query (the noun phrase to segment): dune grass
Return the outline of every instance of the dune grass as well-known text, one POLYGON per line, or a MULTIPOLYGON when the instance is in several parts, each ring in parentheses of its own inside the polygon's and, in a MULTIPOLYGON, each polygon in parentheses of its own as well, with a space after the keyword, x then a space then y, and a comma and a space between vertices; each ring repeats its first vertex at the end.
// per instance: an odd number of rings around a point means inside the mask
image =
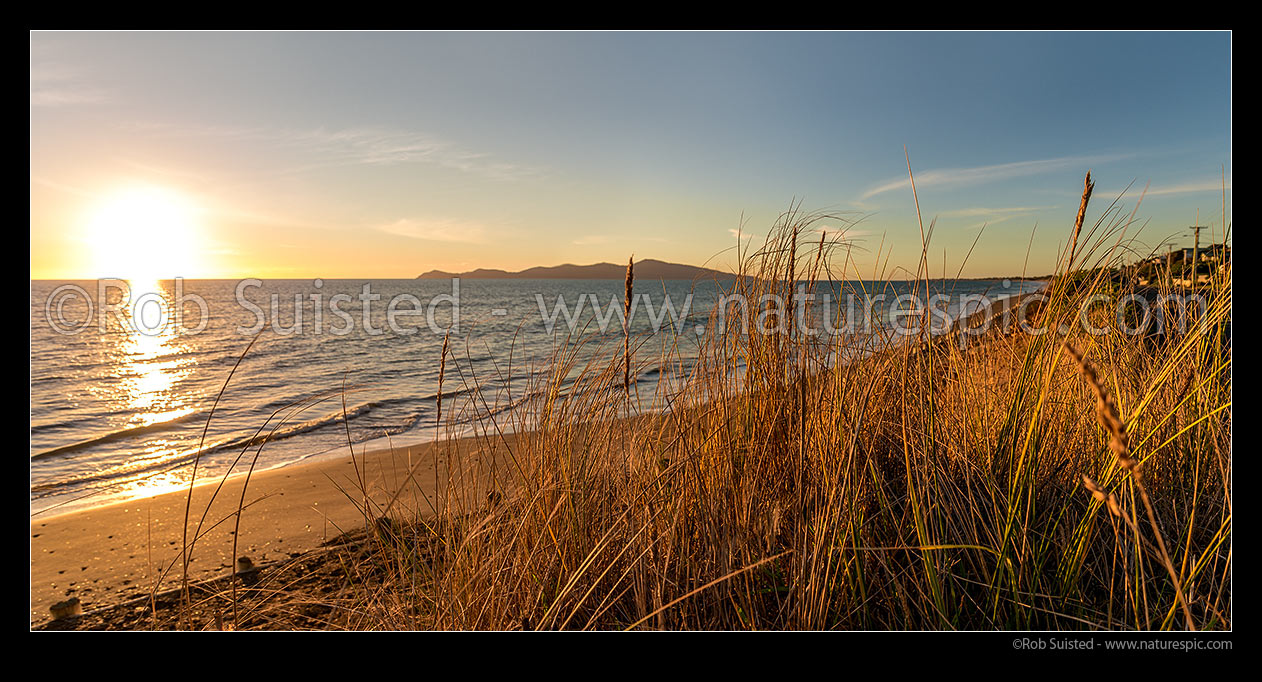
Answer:
MULTIPOLYGON (((1093 185, 1087 177, 1081 208, 1057 272, 1025 321, 1050 330, 1040 335, 1009 325, 958 342, 904 342, 857 361, 835 362, 865 354, 854 337, 815 337, 779 329, 774 312, 741 329, 738 315, 704 337, 697 369, 677 392, 657 397, 658 412, 631 417, 629 377, 651 352, 630 342, 579 363, 580 338, 563 347, 537 389, 541 397, 522 410, 507 466, 487 472, 485 463, 449 463, 440 506, 391 505, 417 542, 383 542, 385 571, 354 603, 358 627, 469 629, 1222 629, 1231 627, 1231 267, 1197 291, 1207 303, 1184 333, 1121 334, 1108 304, 1088 305, 1094 297, 1155 296, 1109 273, 1132 258, 1134 219, 1111 206, 1093 227, 1081 224, 1093 185), (1112 330, 1095 336, 1084 331, 1084 320, 1112 330), (576 379, 578 390, 561 390, 565 378, 576 379)), ((742 275, 733 286, 750 302, 772 293, 789 299, 795 283, 854 281, 843 235, 815 239, 821 214, 784 214, 761 247, 741 254, 742 275)), ((444 414, 484 410, 506 398, 474 392, 444 414)), ((917 277, 928 286, 930 224, 917 277)), ((485 425, 477 438, 507 448, 495 425, 485 425)), ((1182 312, 1168 306, 1157 314, 1170 327, 1182 312)))

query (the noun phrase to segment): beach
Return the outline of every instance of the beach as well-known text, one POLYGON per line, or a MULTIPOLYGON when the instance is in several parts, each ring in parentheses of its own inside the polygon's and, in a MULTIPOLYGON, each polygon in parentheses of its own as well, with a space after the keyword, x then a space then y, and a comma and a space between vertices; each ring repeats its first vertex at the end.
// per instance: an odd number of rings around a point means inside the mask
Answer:
MULTIPOLYGON (((427 509, 429 500, 441 505, 447 476, 447 460, 467 462, 465 473, 482 472, 480 479, 466 478, 468 492, 478 495, 493 464, 503 466, 507 450, 516 439, 510 434, 503 438, 467 439, 421 444, 293 465, 254 474, 249 479, 241 521, 238 556, 247 556, 258 566, 299 556, 345 533, 365 528, 361 490, 366 488, 373 503, 384 506, 395 492, 402 490, 391 517, 427 509), (408 483, 409 469, 415 474, 408 483)), ((38 516, 31 520, 31 624, 49 621, 51 604, 78 596, 85 613, 180 586, 183 525, 188 489, 58 515, 38 516), (158 579, 168 566, 174 566, 159 586, 158 579)), ((246 476, 238 475, 228 478, 206 515, 205 532, 193 547, 189 577, 194 582, 230 575, 235 517, 246 476)), ((200 484, 193 491, 190 536, 218 482, 200 484)))
MULTIPOLYGON (((236 555, 249 557, 259 567, 297 558, 343 535, 366 528, 362 490, 367 490, 375 513, 381 510, 396 492, 402 491, 391 512, 392 518, 409 520, 432 515, 431 505, 442 505, 448 479, 447 461, 465 463, 452 477, 475 504, 487 494, 490 468, 498 467, 503 481, 507 454, 519 437, 509 434, 503 436, 454 438, 307 461, 253 473, 249 479, 236 555)), ((31 623, 50 621, 50 605, 78 597, 85 613, 132 601, 143 607, 149 595, 180 587, 182 575, 183 522, 189 498, 187 487, 175 491, 59 514, 38 515, 31 520, 31 623)), ((208 581, 231 576, 236 511, 241 502, 245 475, 230 475, 207 511, 207 504, 222 478, 199 483, 193 492, 189 524, 191 538, 204 512, 203 534, 196 540, 189 566, 190 582, 208 581)), ((1026 295, 994 301, 984 309, 973 312, 963 324, 966 329, 984 324, 991 333, 972 337, 973 345, 997 338, 1015 321, 1012 316, 1026 295)), ((955 343, 958 331, 935 338, 936 343, 955 343)), ((900 353, 899 346, 890 346, 879 354, 900 353)))

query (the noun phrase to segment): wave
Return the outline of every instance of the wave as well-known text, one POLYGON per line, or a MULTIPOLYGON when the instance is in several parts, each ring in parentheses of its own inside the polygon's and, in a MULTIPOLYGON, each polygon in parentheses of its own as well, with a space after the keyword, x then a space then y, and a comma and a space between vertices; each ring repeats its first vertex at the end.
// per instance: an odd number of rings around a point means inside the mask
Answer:
MULTIPOLYGON (((274 428, 226 437, 201 447, 173 450, 136 460, 56 480, 33 483, 30 489, 35 499, 56 495, 71 487, 105 488, 175 471, 209 455, 234 450, 246 451, 347 422, 353 422, 382 409, 436 402, 440 394, 434 393, 420 397, 403 397, 363 402, 300 421, 287 420, 317 405, 341 399, 343 393, 338 391, 308 402, 286 403, 275 401, 267 405, 268 412, 277 412, 274 428), (292 412, 285 414, 286 406, 292 406, 292 412)), ((525 391, 507 400, 467 411, 455 408, 453 424, 468 424, 488 419, 495 419, 545 397, 554 389, 559 398, 570 394, 582 385, 578 377, 565 377, 554 386, 525 391)), ((145 435, 205 416, 205 412, 194 412, 167 421, 126 429, 33 455, 32 460, 66 454, 101 444, 145 435)), ((431 410, 404 410, 385 430, 387 434, 404 433, 414 428, 431 410)), ((481 385, 441 392, 441 398, 446 400, 492 388, 505 389, 498 381, 481 385)), ((381 438, 381 431, 375 428, 372 433, 359 432, 352 435, 353 442, 360 443, 381 438)), ((651 367, 637 376, 636 382, 655 379, 661 367, 651 367)), ((219 460, 218 466, 226 466, 228 462, 219 460)))
MULTIPOLYGON (((364 416, 379 408, 413 401, 407 398, 398 398, 363 403, 301 422, 285 424, 283 416, 277 428, 222 439, 201 447, 172 451, 142 460, 114 466, 101 471, 89 472, 63 479, 31 485, 32 492, 44 492, 39 497, 47 496, 67 486, 89 484, 101 481, 113 481, 123 478, 136 481, 140 474, 163 473, 191 463, 197 458, 223 451, 261 446, 290 438, 341 422, 354 420, 364 416)), ((395 430, 402 431, 411 428, 422 415, 415 413, 403 417, 395 430)), ((99 443, 132 435, 137 429, 128 429, 91 441, 99 443)), ((361 442, 380 436, 372 435, 356 439, 361 442)), ((296 405, 294 410, 301 411, 302 405, 296 405)), ((170 421, 161 424, 169 425, 170 421)))
MULTIPOLYGON (((203 454, 230 447, 256 445, 269 440, 279 440, 324 426, 344 418, 352 420, 367 414, 378 408, 411 402, 411 398, 396 398, 362 403, 348 408, 344 411, 340 409, 318 418, 286 426, 277 431, 272 431, 254 436, 241 436, 227 439, 202 449, 203 454)), ((31 460, 39 460, 68 454, 109 443, 143 436, 168 429, 174 426, 197 419, 206 419, 206 411, 196 411, 164 421, 123 429, 30 455, 31 460)), ((276 401, 263 407, 271 412, 281 410, 288 405, 293 405, 295 410, 299 412, 306 408, 290 401, 283 403, 276 401)), ((51 428, 56 425, 46 425, 41 428, 51 428)))
MULTIPOLYGON (((203 412, 193 412, 167 420, 119 430, 31 455, 30 460, 38 460, 66 454, 107 443, 143 435, 169 428, 177 424, 186 422, 199 417, 205 417, 203 412)), ((57 425, 46 425, 41 428, 52 428, 57 425)))

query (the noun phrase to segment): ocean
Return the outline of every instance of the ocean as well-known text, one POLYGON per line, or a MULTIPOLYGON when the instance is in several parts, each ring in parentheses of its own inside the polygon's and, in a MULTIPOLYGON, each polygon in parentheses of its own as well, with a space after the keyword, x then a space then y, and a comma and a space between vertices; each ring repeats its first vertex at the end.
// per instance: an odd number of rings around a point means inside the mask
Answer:
MULTIPOLYGON (((460 435, 491 419, 519 424, 558 350, 571 349, 579 359, 615 356, 622 351, 624 282, 617 280, 305 280, 35 281, 31 282, 30 455, 31 514, 43 515, 155 494, 186 486, 199 453, 198 480, 222 475, 244 451, 246 465, 261 445, 256 470, 354 451, 433 440, 449 430, 460 435), (438 424, 440 357, 446 336, 449 352, 443 372, 443 424, 438 424)), ((714 310, 731 283, 638 280, 630 324, 637 370, 634 382, 641 409, 656 409, 655 396, 664 377, 685 381, 697 359, 699 339, 747 307, 752 325, 765 302, 728 303, 722 322, 714 310)), ((818 282, 806 317, 821 334, 859 334, 876 345, 890 343, 891 313, 914 288, 911 282, 818 282)), ((976 309, 981 296, 994 300, 1041 289, 1043 281, 937 280, 929 293, 947 296, 940 308, 950 318, 976 309)))

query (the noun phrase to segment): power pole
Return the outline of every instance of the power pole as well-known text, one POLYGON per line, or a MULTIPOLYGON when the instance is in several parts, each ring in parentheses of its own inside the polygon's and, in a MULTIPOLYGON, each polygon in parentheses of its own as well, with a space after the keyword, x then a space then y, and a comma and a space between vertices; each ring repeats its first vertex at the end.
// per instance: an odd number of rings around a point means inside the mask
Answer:
POLYGON ((1192 271, 1191 278, 1192 286, 1196 286, 1197 280, 1196 272, 1199 256, 1199 235, 1201 230, 1208 229, 1209 226, 1203 226, 1199 225, 1199 211, 1198 216, 1197 225, 1188 227, 1194 232, 1194 245, 1192 257, 1192 271))

